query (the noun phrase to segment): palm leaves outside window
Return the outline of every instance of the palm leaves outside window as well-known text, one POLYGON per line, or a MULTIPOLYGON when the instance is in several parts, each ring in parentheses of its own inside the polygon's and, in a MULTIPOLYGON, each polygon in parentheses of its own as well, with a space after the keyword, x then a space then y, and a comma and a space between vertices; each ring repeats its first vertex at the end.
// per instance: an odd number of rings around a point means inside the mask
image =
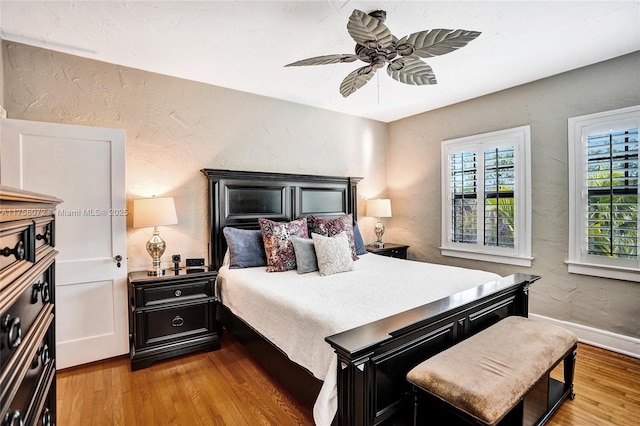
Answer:
POLYGON ((587 159, 588 217, 587 236, 588 254, 625 259, 638 259, 638 128, 606 133, 590 134, 587 139, 587 159))

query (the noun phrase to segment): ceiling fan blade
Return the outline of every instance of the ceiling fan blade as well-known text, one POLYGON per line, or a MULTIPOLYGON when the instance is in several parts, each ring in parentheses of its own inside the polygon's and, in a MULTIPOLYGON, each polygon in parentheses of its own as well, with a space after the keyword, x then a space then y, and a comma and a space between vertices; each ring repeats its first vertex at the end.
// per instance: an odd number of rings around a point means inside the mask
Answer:
POLYGON ((363 86, 372 78, 376 71, 372 66, 368 65, 357 69, 349 74, 342 82, 340 86, 340 92, 345 98, 363 86))
POLYGON ((390 63, 387 68, 387 73, 394 79, 405 84, 420 85, 425 85, 438 84, 434 73, 431 67, 419 59, 410 57, 400 57, 390 63))
POLYGON ((389 47, 393 41, 393 37, 390 31, 380 20, 365 13, 359 10, 354 9, 347 25, 347 29, 352 38, 357 42, 371 48, 379 47, 389 47))
POLYGON ((479 36, 482 32, 465 30, 436 29, 413 33, 404 37, 397 42, 397 52, 403 56, 410 56, 414 55, 423 58, 442 55, 448 53, 465 46, 479 36))
POLYGON ((358 55, 350 54, 335 54, 333 55, 328 55, 316 57, 309 58, 302 60, 298 61, 285 65, 285 67, 292 66, 298 66, 319 65, 339 63, 344 63, 353 62, 359 59, 358 55))

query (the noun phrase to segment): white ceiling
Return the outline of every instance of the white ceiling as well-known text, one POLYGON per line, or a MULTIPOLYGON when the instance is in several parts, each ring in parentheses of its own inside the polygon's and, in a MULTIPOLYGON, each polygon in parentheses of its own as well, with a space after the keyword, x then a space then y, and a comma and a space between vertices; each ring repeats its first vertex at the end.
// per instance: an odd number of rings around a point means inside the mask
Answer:
POLYGON ((124 1, 50 1, 44 2, 0 0, 0 38, 112 63, 387 122, 640 50, 640 1, 328 1, 124 1), (382 70, 365 86, 346 99, 339 94, 339 84, 348 73, 361 66, 360 62, 306 67, 283 67, 288 63, 309 57, 337 53, 353 53, 354 44, 345 26, 354 8, 369 12, 380 9, 387 11, 386 24, 397 38, 424 29, 444 28, 482 31, 482 35, 460 50, 426 60, 433 68, 439 84, 428 86, 411 86, 394 81, 382 70))

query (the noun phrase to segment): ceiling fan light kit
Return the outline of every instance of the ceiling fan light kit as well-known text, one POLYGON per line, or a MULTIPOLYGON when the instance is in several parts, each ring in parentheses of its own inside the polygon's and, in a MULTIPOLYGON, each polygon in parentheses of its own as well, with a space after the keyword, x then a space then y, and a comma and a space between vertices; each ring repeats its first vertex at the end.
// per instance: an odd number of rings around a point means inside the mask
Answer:
POLYGON ((380 68, 387 66, 387 74, 392 78, 402 83, 416 85, 425 85, 438 84, 432 68, 420 59, 446 54, 465 46, 480 35, 479 31, 440 29, 426 30, 413 33, 398 40, 384 24, 387 12, 380 10, 368 14, 356 9, 352 13, 347 24, 347 31, 356 43, 354 54, 337 54, 308 58, 285 65, 286 67, 295 66, 321 65, 352 62, 360 60, 368 64, 351 72, 340 84, 340 93, 346 98, 367 83, 380 68))

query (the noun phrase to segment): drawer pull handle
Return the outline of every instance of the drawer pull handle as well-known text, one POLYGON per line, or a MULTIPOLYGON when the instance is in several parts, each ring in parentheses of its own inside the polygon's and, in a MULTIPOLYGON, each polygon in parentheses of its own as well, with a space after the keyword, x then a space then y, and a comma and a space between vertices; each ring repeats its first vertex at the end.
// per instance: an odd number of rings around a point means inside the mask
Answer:
POLYGON ((12 318, 8 313, 2 321, 2 330, 7 332, 7 343, 9 348, 14 349, 18 347, 21 343, 22 330, 19 317, 12 318))
POLYGON ((8 256, 14 255, 17 261, 23 260, 25 257, 25 251, 24 242, 22 241, 18 241, 13 249, 6 247, 0 250, 0 254, 5 257, 10 257, 8 256))
POLYGON ((19 410, 17 410, 13 412, 14 413, 9 412, 6 414, 3 422, 3 426, 23 426, 24 424, 21 414, 19 410))
POLYGON ((42 303, 49 303, 50 301, 50 290, 49 285, 47 282, 43 282, 40 289, 42 303))
POLYGON ((184 319, 178 315, 172 319, 171 323, 173 327, 181 327, 184 323, 184 319))
POLYGON ((33 284, 32 288, 32 292, 31 303, 33 304, 37 303, 38 299, 38 294, 41 294, 42 303, 45 304, 50 302, 50 295, 49 286, 47 282, 38 282, 33 284))
POLYGON ((41 348, 40 357, 43 366, 47 364, 50 360, 50 356, 49 351, 48 344, 45 343, 41 348))
POLYGON ((181 296, 182 293, 181 290, 176 290, 174 294, 175 294, 176 298, 177 297, 181 296))
POLYGON ((45 409, 42 414, 41 419, 42 426, 51 426, 52 424, 52 417, 49 408, 45 408, 45 409))
POLYGON ((35 238, 37 239, 35 240, 43 240, 45 244, 49 245, 50 244, 51 236, 51 229, 48 225, 44 233, 42 234, 37 234, 35 238))

